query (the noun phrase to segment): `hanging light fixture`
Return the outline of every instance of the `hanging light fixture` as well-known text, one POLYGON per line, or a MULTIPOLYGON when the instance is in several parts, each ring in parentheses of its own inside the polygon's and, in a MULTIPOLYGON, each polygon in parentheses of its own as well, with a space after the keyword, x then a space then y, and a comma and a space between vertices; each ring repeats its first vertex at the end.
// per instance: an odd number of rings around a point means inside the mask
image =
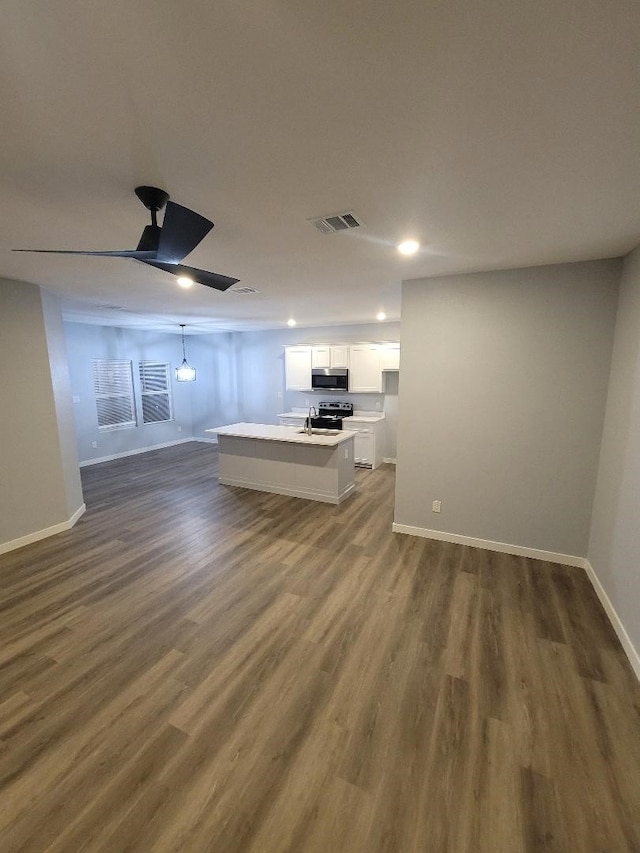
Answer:
POLYGON ((181 365, 175 369, 175 376, 177 381, 182 382, 190 382, 196 380, 196 370, 188 364, 186 359, 184 333, 185 324, 180 324, 181 329, 182 341, 183 360, 181 365))

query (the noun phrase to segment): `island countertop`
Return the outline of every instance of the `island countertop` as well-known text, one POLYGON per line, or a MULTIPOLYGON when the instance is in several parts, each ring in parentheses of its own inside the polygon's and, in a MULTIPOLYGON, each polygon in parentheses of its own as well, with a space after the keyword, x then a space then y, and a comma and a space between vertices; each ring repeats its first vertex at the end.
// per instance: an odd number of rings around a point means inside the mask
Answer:
POLYGON ((205 432, 214 433, 219 435, 270 441, 284 442, 303 445, 316 445, 328 447, 333 447, 343 442, 353 439, 353 433, 345 430, 334 435, 320 434, 315 433, 309 436, 305 433, 300 433, 300 427, 292 426, 282 426, 252 423, 238 423, 204 430, 205 432))

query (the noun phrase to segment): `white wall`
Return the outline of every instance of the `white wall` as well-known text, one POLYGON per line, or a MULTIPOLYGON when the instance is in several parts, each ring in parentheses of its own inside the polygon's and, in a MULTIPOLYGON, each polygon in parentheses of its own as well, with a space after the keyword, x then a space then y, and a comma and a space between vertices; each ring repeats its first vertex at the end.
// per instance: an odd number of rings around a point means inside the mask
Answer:
POLYGON ((70 392, 62 331, 62 319, 58 300, 35 285, 1 279, 0 284, 0 385, 3 397, 0 450, 0 552, 26 537, 39 538, 39 534, 51 528, 67 525, 82 509, 82 496, 70 408, 70 392))
POLYGON ((76 436, 65 333, 60 301, 55 295, 41 288, 40 292, 43 314, 54 405, 56 415, 58 443, 67 499, 68 513, 70 517, 83 503, 82 488, 78 470, 77 440, 76 436))
POLYGON ((187 352, 189 363, 197 368, 197 380, 191 386, 192 435, 199 439, 215 440, 214 436, 205 432, 208 428, 241 421, 241 399, 238 372, 238 360, 237 347, 234 337, 231 333, 215 333, 217 334, 189 336, 187 340, 187 352))
POLYGON ((606 396, 616 311, 620 261, 600 261, 411 281, 403 283, 401 403, 399 417, 395 521, 398 525, 579 557, 586 555, 606 396), (430 507, 434 499, 442 500, 442 513, 434 514, 430 507))
POLYGON ((636 659, 640 648, 640 246, 625 259, 620 288, 620 295, 607 404, 588 554, 589 560, 636 650, 636 659))
POLYGON ((140 360, 169 361, 173 368, 183 361, 180 335, 75 323, 65 323, 72 392, 77 401, 73 405, 78 442, 78 457, 83 462, 192 437, 191 386, 198 383, 178 383, 172 378, 172 387, 175 421, 153 424, 141 424, 134 428, 99 431, 92 375, 92 359, 124 359, 133 361, 133 378, 138 414, 141 420, 139 365, 140 360), (97 448, 91 447, 95 440, 97 448))

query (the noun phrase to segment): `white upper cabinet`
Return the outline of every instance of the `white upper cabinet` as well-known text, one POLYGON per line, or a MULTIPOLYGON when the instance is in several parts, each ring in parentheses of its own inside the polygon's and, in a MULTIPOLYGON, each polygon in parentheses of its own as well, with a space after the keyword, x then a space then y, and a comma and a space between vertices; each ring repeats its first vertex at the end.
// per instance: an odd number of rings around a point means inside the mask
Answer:
POLYGON ((348 368, 349 364, 349 346, 329 346, 320 345, 312 347, 312 368, 348 368))
POLYGON ((399 370, 400 343, 394 342, 388 343, 366 343, 346 345, 332 345, 326 344, 285 346, 285 360, 286 390, 294 390, 307 391, 311 389, 311 368, 349 368, 349 393, 383 393, 383 371, 399 370))
POLYGON ((311 364, 312 368, 330 368, 330 347, 326 346, 312 346, 312 359, 311 364))
POLYGON ((389 344, 380 344, 381 369, 384 371, 387 370, 399 370, 400 358, 400 347, 399 343, 393 343, 389 344))
POLYGON ((308 346, 285 347, 285 368, 286 386, 287 390, 310 390, 311 384, 312 347, 308 346))
POLYGON ((380 347, 376 344, 351 345, 349 355, 350 359, 349 372, 349 391, 356 393, 382 393, 382 373, 380 347))
POLYGON ((330 346, 330 367, 335 368, 349 368, 349 346, 330 346))

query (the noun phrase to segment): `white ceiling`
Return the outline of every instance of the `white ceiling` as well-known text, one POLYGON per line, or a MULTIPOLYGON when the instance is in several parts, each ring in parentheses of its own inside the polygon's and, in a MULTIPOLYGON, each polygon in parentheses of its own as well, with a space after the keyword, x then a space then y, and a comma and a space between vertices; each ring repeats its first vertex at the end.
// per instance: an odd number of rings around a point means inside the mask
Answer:
POLYGON ((401 279, 442 274, 618 256, 640 243, 640 4, 635 0, 419 0, 337 2, 118 0, 109 2, 3 0, 0 36, 0 154, 0 276, 38 283, 63 297, 68 318, 166 328, 186 321, 192 330, 275 328, 294 315, 300 325, 370 322, 383 309, 391 321, 399 318, 401 279), (183 292, 166 273, 126 260, 10 253, 13 247, 101 249, 134 248, 149 215, 132 192, 139 183, 164 187, 175 201, 210 217, 217 225, 184 263, 236 277, 261 292, 251 297, 198 286, 183 292), (321 235, 307 219, 353 209, 368 227, 348 234, 321 235), (421 240, 423 251, 409 260, 398 255, 393 246, 406 236, 421 240))

